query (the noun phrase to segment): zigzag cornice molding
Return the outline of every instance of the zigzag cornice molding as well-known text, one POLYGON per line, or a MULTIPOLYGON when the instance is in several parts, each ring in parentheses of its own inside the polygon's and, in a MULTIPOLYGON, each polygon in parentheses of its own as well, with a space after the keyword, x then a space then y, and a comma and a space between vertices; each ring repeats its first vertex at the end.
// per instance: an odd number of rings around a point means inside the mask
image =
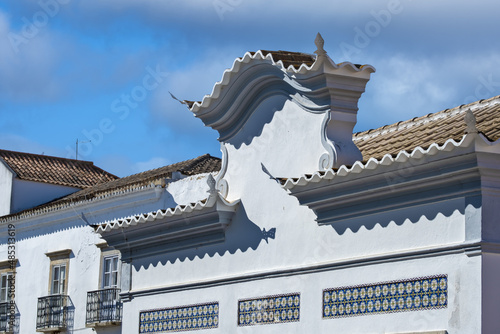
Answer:
POLYGON ((342 166, 337 170, 331 170, 304 175, 299 178, 286 180, 283 186, 290 194, 298 199, 301 205, 305 205, 315 212, 317 225, 333 225, 340 234, 352 226, 348 223, 358 218, 399 209, 471 196, 477 196, 486 187, 495 188, 497 184, 490 184, 488 180, 490 175, 497 177, 500 172, 495 162, 500 152, 500 140, 491 143, 484 135, 477 133, 465 134, 460 141, 450 139, 441 145, 433 144, 426 149, 419 147, 410 152, 402 151, 395 156, 387 155, 379 160, 371 159, 365 163, 357 162, 351 167, 342 166))
POLYGON ((214 193, 207 197, 206 199, 184 205, 178 205, 172 208, 158 210, 146 213, 142 213, 121 218, 114 219, 109 221, 105 221, 96 228, 96 232, 101 233, 109 232, 116 229, 125 228, 158 220, 166 219, 177 216, 189 214, 194 215, 198 212, 202 214, 204 210, 216 207, 218 211, 223 211, 234 212, 240 201, 228 202, 218 193, 214 193))
POLYGON ((223 198, 215 188, 215 181, 212 177, 209 181, 210 188, 209 195, 206 199, 193 203, 163 210, 159 210, 130 216, 105 222, 96 228, 96 232, 100 234, 110 247, 113 247, 121 252, 123 261, 127 262, 133 258, 137 259, 151 256, 164 254, 168 252, 222 242, 225 238, 225 231, 230 224, 239 204, 239 200, 230 203, 223 198))
POLYGON ((431 144, 427 149, 421 147, 417 147, 410 152, 402 150, 394 157, 388 153, 379 160, 371 158, 365 163, 358 161, 351 166, 343 165, 335 171, 333 168, 325 171, 319 171, 309 174, 305 174, 297 178, 291 178, 284 180, 282 187, 295 193, 295 188, 300 188, 313 183, 317 183, 323 180, 331 180, 338 177, 345 177, 352 174, 360 174, 367 170, 374 170, 383 166, 388 167, 396 163, 406 162, 411 159, 419 159, 425 156, 433 156, 443 152, 450 152, 458 148, 464 148, 475 144, 477 149, 481 150, 481 148, 487 151, 489 148, 500 144, 500 139, 494 142, 490 142, 484 135, 480 134, 472 133, 463 136, 459 142, 449 138, 444 144, 440 145, 436 143, 431 144))
POLYGON ((345 111, 354 109, 351 105, 345 105, 345 101, 341 101, 338 96, 347 96, 351 99, 355 99, 355 103, 364 90, 364 86, 375 69, 369 65, 358 66, 351 63, 335 64, 326 54, 318 56, 315 62, 310 66, 303 64, 297 69, 291 65, 286 69, 281 60, 276 62, 270 53, 264 54, 261 50, 253 54, 248 52, 241 58, 236 59, 231 69, 225 71, 221 81, 216 83, 211 94, 204 97, 202 102, 195 102, 190 110, 207 125, 220 133, 219 141, 226 141, 237 134, 255 110, 259 103, 271 96, 283 96, 291 100, 306 111, 314 113, 325 113, 331 110, 345 111), (338 81, 340 77, 349 80, 349 87, 343 87, 338 81))
POLYGON ((222 79, 215 84, 211 94, 204 96, 202 102, 195 102, 190 110, 196 114, 202 109, 207 108, 211 105, 213 101, 219 98, 221 91, 223 87, 231 85, 236 75, 241 71, 248 67, 259 63, 264 64, 268 64, 276 67, 290 76, 304 75, 306 77, 319 70, 325 67, 330 67, 331 70, 342 69, 349 72, 366 72, 371 73, 375 72, 375 68, 370 65, 357 66, 349 62, 344 62, 337 64, 327 56, 318 56, 315 62, 310 67, 303 63, 298 69, 291 65, 286 69, 281 60, 275 61, 270 53, 265 54, 260 50, 254 53, 246 52, 243 57, 235 59, 231 68, 224 71, 222 79), (318 61, 319 58, 323 61, 318 61))

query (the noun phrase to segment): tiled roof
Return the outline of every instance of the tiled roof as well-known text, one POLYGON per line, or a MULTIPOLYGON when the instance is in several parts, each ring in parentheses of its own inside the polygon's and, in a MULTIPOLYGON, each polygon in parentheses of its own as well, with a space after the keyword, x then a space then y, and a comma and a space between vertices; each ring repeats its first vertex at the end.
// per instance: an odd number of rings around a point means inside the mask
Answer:
POLYGON ((449 138, 459 142, 465 133, 466 123, 464 119, 466 110, 470 109, 476 118, 478 131, 484 135, 490 140, 494 141, 500 138, 500 96, 449 109, 389 125, 375 129, 353 134, 353 140, 363 154, 363 160, 366 161, 370 158, 380 159, 387 154, 395 155, 404 150, 409 152, 418 147, 426 148, 433 144, 443 145, 449 138))
POLYGON ((69 201, 89 199, 111 191, 115 192, 124 189, 135 188, 157 182, 161 182, 166 178, 171 178, 173 172, 180 172, 185 175, 189 176, 204 173, 212 172, 220 170, 221 163, 220 159, 207 154, 190 160, 180 162, 166 166, 132 175, 82 190, 74 193, 63 198, 64 201, 69 201))
POLYGON ((46 204, 11 215, 0 217, 0 222, 2 222, 46 212, 57 210, 63 208, 72 203, 106 197, 115 194, 125 193, 137 189, 141 189, 152 184, 163 184, 165 178, 171 178, 173 172, 180 172, 185 175, 189 176, 204 173, 219 171, 221 167, 221 159, 206 154, 199 157, 159 168, 132 175, 114 180, 87 188, 46 204))
POLYGON ((0 150, 0 158, 16 173, 18 178, 23 180, 48 183, 79 188, 86 188, 98 184, 117 179, 117 176, 109 173, 95 166, 92 162, 86 161, 68 159, 57 157, 26 153, 4 150, 0 150))
MULTIPOLYGON (((275 62, 281 61, 286 69, 291 65, 296 68, 298 68, 303 64, 310 66, 315 62, 315 56, 309 54, 297 52, 293 52, 280 50, 277 51, 261 50, 262 54, 266 55, 271 54, 275 62)), ((249 52, 252 56, 257 52, 249 52)))

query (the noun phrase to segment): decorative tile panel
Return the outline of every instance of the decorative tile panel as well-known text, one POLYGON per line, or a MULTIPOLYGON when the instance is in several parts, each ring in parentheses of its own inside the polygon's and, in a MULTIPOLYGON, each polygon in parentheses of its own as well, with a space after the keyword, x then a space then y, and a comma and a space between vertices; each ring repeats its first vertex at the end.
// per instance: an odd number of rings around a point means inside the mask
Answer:
POLYGON ((217 328, 219 321, 219 302, 212 302, 210 303, 193 305, 162 309, 142 311, 140 312, 139 333, 162 333, 186 331, 204 329, 217 328))
POLYGON ((379 283, 337 288, 323 290, 323 318, 337 318, 396 312, 415 311, 430 309, 447 308, 447 275, 434 276, 395 281, 383 282, 379 283))
POLYGON ((279 323, 290 322, 296 322, 300 321, 300 293, 292 293, 294 294, 276 295, 263 297, 252 299, 240 300, 238 303, 238 326, 248 326, 279 323))

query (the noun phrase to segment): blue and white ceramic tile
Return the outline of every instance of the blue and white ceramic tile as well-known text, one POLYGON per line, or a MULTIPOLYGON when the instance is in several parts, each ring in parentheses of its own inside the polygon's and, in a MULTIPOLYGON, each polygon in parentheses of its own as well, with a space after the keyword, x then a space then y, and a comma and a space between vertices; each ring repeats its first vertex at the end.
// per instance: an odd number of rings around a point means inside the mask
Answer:
POLYGON ((434 276, 387 282, 329 289, 323 291, 323 318, 337 318, 386 313, 424 310, 428 309, 447 308, 447 275, 434 276))
POLYGON ((219 302, 211 302, 213 303, 191 305, 171 308, 143 311, 140 312, 139 333, 163 333, 185 331, 204 329, 217 328, 219 321, 219 302))
POLYGON ((253 299, 240 300, 238 303, 238 326, 249 326, 265 324, 271 324, 289 322, 296 322, 300 321, 300 293, 294 293, 292 294, 267 296, 253 299))

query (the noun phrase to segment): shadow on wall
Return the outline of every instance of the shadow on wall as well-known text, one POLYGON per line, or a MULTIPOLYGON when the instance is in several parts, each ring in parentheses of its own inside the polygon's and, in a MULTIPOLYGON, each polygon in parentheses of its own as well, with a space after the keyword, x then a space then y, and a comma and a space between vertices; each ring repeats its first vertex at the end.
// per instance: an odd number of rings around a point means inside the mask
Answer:
POLYGON ((75 311, 75 307, 70 297, 68 297, 67 316, 67 323, 66 321, 67 328, 66 332, 69 334, 73 334, 74 332, 74 321, 75 311))
POLYGON ((237 250, 244 252, 251 250, 255 250, 261 246, 271 242, 275 238, 276 232, 276 228, 262 229, 252 222, 248 217, 243 203, 241 203, 233 218, 232 222, 226 230, 221 242, 203 246, 170 252, 143 259, 134 259, 133 264, 134 268, 138 270, 142 267, 147 268, 151 265, 155 266, 159 264, 166 265, 168 262, 173 263, 179 261, 193 260, 197 257, 202 259, 206 256, 212 257, 217 254, 221 256, 226 256, 230 254, 234 254, 237 250))
POLYGON ((20 334, 20 313, 18 308, 16 304, 14 304, 13 315, 10 311, 10 305, 7 301, 7 303, 3 303, 0 307, 2 312, 0 316, 0 332, 11 333, 16 334, 20 334))
POLYGON ((289 96, 285 94, 273 97, 272 99, 267 99, 259 101, 254 105, 250 106, 255 110, 251 113, 247 112, 246 114, 248 118, 242 120, 245 126, 244 126, 232 137, 224 141, 232 145, 238 150, 243 144, 249 146, 255 138, 257 138, 261 136, 266 124, 270 124, 278 111, 283 109, 286 102, 289 98, 289 96))
MULTIPOLYGON (((380 210, 376 210, 369 214, 356 213, 346 219, 337 219, 330 225, 338 235, 343 235, 348 229, 355 233, 359 231, 361 227, 371 230, 377 225, 386 228, 389 224, 393 223, 398 226, 402 226, 405 222, 415 224, 424 218, 430 221, 435 221, 438 215, 449 218, 457 211, 464 216, 468 207, 479 209, 481 206, 481 196, 473 196, 465 199, 461 198, 424 204, 409 208, 407 207, 399 209, 387 210, 385 207, 386 203, 380 203, 380 210)), ((347 213, 349 210, 363 212, 362 207, 358 204, 355 209, 347 207, 341 209, 347 213)), ((367 204, 372 208, 374 204, 367 204)), ((318 216, 320 218, 321 212, 318 216)), ((341 214, 339 211, 337 214, 341 214)))

